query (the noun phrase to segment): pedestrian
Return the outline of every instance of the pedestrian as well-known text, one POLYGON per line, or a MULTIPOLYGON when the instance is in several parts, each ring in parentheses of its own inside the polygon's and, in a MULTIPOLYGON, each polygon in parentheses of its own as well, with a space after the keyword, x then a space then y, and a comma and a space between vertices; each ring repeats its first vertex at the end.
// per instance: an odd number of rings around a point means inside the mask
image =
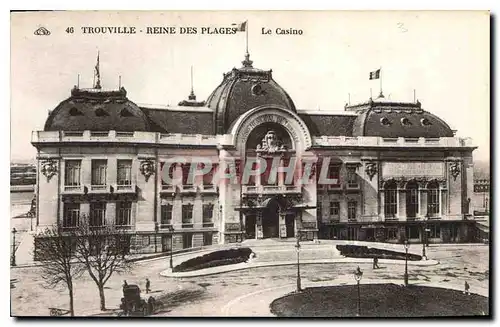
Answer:
POLYGON ((146 293, 149 293, 151 291, 150 286, 150 281, 147 277, 146 280, 146 293))
POLYGON ((468 283, 466 282, 468 281, 465 281, 464 286, 464 294, 469 295, 470 293, 469 291, 470 287, 468 283))
POLYGON ((381 267, 378 266, 378 258, 376 255, 373 260, 373 269, 377 269, 381 267))

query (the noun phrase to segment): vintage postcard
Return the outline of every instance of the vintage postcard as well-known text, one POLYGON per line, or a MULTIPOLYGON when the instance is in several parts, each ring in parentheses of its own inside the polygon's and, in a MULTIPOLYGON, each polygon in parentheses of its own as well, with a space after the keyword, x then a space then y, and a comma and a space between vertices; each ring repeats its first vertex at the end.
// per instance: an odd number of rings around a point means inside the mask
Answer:
POLYGON ((486 11, 84 11, 38 12, 11 12, 11 156, 10 283, 12 316, 105 317, 395 317, 490 317, 490 57, 490 13, 486 11))

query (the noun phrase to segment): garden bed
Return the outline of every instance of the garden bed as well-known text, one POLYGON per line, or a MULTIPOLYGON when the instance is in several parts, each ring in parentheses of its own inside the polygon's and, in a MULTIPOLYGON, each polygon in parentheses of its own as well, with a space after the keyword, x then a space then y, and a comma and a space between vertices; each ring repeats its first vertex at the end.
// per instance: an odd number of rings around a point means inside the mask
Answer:
MULTIPOLYGON (((366 246, 350 245, 337 245, 336 248, 343 256, 355 258, 376 258, 381 259, 405 260, 406 254, 403 252, 394 251, 382 249, 372 248, 366 246)), ((422 256, 414 254, 408 253, 408 260, 413 261, 417 261, 422 260, 422 256)))
POLYGON ((246 262, 249 258, 252 251, 250 248, 233 248, 235 249, 221 250, 217 251, 193 258, 181 263, 173 268, 173 272, 185 272, 209 268, 214 267, 221 266, 246 262))
MULTIPOLYGON (((459 291, 442 288, 415 286, 411 285, 407 287, 391 284, 360 284, 360 317, 428 317, 443 316, 447 317, 462 316, 485 316, 489 314, 489 298, 474 294, 466 295, 459 291)), ((273 301, 270 306, 271 312, 279 317, 356 317, 358 300, 357 285, 345 285, 343 286, 321 287, 307 288, 303 292, 290 294, 273 301)))

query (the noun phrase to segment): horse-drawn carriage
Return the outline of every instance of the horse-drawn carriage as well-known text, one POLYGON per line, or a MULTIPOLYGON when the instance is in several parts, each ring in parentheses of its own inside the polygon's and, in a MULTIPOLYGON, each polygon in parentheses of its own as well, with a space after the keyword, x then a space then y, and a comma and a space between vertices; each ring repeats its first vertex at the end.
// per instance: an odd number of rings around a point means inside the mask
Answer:
POLYGON ((148 299, 141 297, 141 291, 138 285, 127 285, 123 287, 123 297, 121 301, 120 307, 123 311, 122 315, 129 316, 145 316, 153 314, 155 310, 155 300, 153 296, 149 296, 148 299))

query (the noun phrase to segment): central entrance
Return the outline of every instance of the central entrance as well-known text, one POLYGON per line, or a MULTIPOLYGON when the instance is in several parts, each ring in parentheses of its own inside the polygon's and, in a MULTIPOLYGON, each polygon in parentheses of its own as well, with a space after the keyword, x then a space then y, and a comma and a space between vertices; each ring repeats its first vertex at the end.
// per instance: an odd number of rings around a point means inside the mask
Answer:
POLYGON ((266 208, 263 209, 262 221, 263 235, 264 238, 275 238, 279 237, 279 204, 275 199, 271 199, 268 204, 266 208))

